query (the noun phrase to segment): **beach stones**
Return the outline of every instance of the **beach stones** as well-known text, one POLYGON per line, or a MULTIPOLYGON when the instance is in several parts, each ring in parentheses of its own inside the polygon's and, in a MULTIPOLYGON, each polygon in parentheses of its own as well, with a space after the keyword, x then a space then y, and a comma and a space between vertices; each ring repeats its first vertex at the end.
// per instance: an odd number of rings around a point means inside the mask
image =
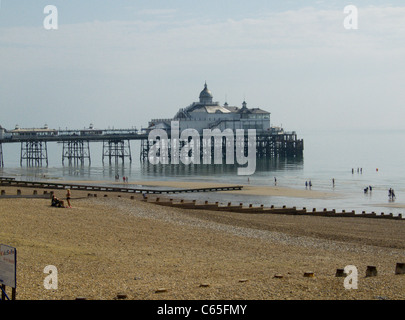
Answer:
POLYGON ((280 279, 284 278, 283 277, 283 275, 279 274, 275 274, 273 278, 280 279))
POLYGON ((206 288, 210 286, 208 283, 203 283, 199 285, 199 287, 204 288, 206 288))

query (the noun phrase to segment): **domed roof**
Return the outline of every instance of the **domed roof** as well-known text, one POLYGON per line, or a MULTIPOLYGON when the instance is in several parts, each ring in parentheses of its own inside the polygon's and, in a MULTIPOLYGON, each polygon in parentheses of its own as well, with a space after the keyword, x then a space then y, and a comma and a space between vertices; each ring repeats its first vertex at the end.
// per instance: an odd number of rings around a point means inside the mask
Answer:
POLYGON ((205 82, 204 88, 201 92, 199 96, 200 100, 200 103, 212 103, 212 100, 213 96, 209 89, 208 90, 207 85, 205 82))

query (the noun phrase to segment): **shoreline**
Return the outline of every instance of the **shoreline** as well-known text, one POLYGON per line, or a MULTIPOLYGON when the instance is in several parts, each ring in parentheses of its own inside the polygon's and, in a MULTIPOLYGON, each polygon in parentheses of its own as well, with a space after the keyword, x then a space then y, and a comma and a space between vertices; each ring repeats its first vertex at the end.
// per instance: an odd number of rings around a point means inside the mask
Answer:
MULTIPOLYGON (((342 196, 332 192, 312 190, 309 189, 303 190, 295 188, 274 186, 269 186, 238 184, 244 187, 239 191, 220 191, 223 192, 237 194, 259 196, 278 196, 296 198, 312 198, 321 199, 336 198, 342 196)), ((191 189, 196 188, 219 187, 235 186, 237 184, 188 181, 140 181, 122 182, 99 180, 90 180, 86 181, 80 180, 67 180, 62 183, 92 184, 96 185, 101 184, 107 184, 124 186, 130 188, 135 186, 158 187, 166 187, 184 189, 188 188, 191 189)))
MULTIPOLYGON (((192 193, 196 197, 191 200, 205 200, 224 203, 245 201, 245 205, 251 204, 277 207, 318 208, 318 210, 331 210, 351 212, 354 211, 359 215, 363 211, 367 213, 386 214, 397 216, 400 215, 404 216, 405 203, 397 202, 393 203, 371 202, 367 203, 368 199, 362 199, 360 194, 355 200, 350 194, 340 191, 301 189, 296 187, 256 185, 252 184, 238 184, 243 187, 242 190, 236 190, 209 192, 200 192, 192 193), (252 196, 252 200, 248 199, 252 196), (221 197, 222 194, 226 196, 221 197)), ((200 188, 219 187, 235 186, 236 184, 200 181, 147 180, 136 180, 128 182, 101 180, 59 180, 54 183, 71 184, 81 184, 99 186, 104 186, 147 189, 153 188, 196 189, 200 188)), ((183 196, 186 199, 190 199, 191 193, 180 193, 178 194, 172 194, 171 197, 178 198, 183 196)), ((40 182, 53 182, 38 180, 40 182)))

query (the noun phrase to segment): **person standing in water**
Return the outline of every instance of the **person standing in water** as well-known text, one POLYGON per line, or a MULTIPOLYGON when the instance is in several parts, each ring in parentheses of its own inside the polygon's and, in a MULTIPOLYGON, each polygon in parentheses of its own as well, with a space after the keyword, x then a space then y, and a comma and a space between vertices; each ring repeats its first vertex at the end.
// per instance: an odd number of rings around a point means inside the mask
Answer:
POLYGON ((390 200, 394 200, 395 196, 394 190, 391 188, 390 188, 388 193, 390 200))

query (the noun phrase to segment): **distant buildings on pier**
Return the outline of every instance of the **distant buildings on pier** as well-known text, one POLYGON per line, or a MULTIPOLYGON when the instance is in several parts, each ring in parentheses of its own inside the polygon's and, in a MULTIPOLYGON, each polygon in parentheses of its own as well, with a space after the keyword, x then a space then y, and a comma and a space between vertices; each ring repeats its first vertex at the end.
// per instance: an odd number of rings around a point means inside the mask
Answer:
POLYGON ((241 107, 231 106, 226 102, 223 106, 218 102, 213 102, 213 96, 206 83, 203 89, 200 93, 198 102, 194 102, 187 107, 179 109, 172 119, 152 119, 149 124, 148 130, 157 129, 171 130, 171 121, 179 121, 180 131, 190 128, 197 130, 201 134, 203 129, 219 129, 222 131, 228 128, 233 130, 240 129, 256 129, 257 134, 282 132, 281 128, 270 127, 270 112, 257 108, 248 108, 246 101, 243 101, 241 107))

